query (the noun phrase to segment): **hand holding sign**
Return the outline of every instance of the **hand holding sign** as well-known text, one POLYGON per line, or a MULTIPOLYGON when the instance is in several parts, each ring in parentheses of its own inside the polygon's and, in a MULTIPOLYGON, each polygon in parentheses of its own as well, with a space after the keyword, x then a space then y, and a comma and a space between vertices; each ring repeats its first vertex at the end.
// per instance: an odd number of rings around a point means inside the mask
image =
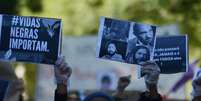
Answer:
POLYGON ((153 61, 146 61, 148 62, 141 63, 142 68, 141 69, 141 73, 144 77, 146 86, 147 86, 148 90, 152 89, 152 86, 156 87, 158 82, 160 71, 160 69, 157 64, 153 61))
POLYGON ((54 70, 55 72, 55 76, 57 84, 62 84, 67 85, 67 82, 70 76, 71 76, 72 70, 65 61, 65 57, 64 56, 60 56, 62 57, 59 57, 55 64, 54 70))
POLYGON ((120 91, 124 91, 126 87, 130 84, 131 75, 127 75, 129 76, 124 76, 120 77, 118 81, 118 85, 117 90, 120 91))
POLYGON ((192 95, 195 97, 201 96, 201 71, 200 69, 197 73, 195 78, 192 83, 193 89, 192 95))
POLYGON ((131 77, 131 75, 127 75, 129 76, 123 76, 119 78, 118 83, 117 91, 113 94, 114 98, 114 99, 118 101, 118 99, 123 99, 124 98, 124 94, 123 94, 125 89, 130 83, 131 79, 130 81, 131 77))
POLYGON ((132 64, 139 64, 139 62, 143 61, 151 60, 153 57, 154 47, 156 34, 155 34, 157 27, 153 25, 144 24, 140 23, 127 21, 109 18, 102 17, 100 20, 99 37, 98 39, 97 52, 96 56, 99 58, 105 59, 122 62, 132 64))

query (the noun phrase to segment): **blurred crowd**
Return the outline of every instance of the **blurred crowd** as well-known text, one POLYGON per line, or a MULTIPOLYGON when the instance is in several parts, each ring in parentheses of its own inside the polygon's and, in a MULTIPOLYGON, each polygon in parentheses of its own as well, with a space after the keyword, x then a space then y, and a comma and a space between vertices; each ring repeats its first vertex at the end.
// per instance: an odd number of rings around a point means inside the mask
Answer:
MULTIPOLYGON (((110 82, 108 78, 109 77, 103 77, 102 81, 103 85, 103 86, 99 91, 91 92, 88 94, 84 94, 84 95, 77 91, 69 91, 68 86, 69 78, 70 78, 72 73, 73 73, 72 69, 68 64, 66 61, 64 56, 60 56, 62 57, 59 57, 54 66, 55 77, 57 86, 55 90, 54 101, 128 101, 129 97, 126 95, 125 90, 128 85, 131 85, 131 75, 124 76, 120 77, 117 83, 117 87, 115 91, 110 94, 108 90, 103 88, 107 88, 107 84, 110 82)), ((166 97, 162 95, 158 92, 158 86, 157 86, 159 78, 160 73, 160 69, 157 64, 153 61, 146 61, 148 62, 144 62, 140 63, 141 67, 141 74, 144 79, 144 82, 146 86, 146 91, 142 92, 139 96, 138 100, 136 101, 161 101, 165 100, 166 97)), ((0 75, 1 83, 4 81, 9 83, 5 96, 0 96, 1 98, 4 97, 4 101, 22 101, 24 100, 23 93, 25 89, 23 80, 22 79, 18 79, 14 72, 13 73, 12 66, 7 62, 0 62, 1 66, 0 67, 1 68, 0 75)), ((201 72, 197 72, 197 74, 195 74, 195 78, 193 80, 192 84, 193 90, 191 96, 192 94, 192 101, 201 101, 201 72)), ((90 81, 89 84, 90 86, 90 81)), ((1 86, 2 88, 2 83, 1 86)))

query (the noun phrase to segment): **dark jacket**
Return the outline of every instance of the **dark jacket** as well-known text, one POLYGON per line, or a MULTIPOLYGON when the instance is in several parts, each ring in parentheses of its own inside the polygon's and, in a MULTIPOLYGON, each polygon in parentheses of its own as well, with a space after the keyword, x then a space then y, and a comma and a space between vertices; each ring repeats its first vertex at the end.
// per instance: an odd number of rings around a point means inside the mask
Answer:
POLYGON ((56 89, 55 92, 54 101, 67 101, 68 94, 67 93, 61 94, 58 93, 56 89))
POLYGON ((151 96, 150 98, 150 93, 148 92, 143 92, 143 94, 142 92, 138 101, 162 101, 162 98, 160 94, 156 95, 158 96, 153 98, 151 96))

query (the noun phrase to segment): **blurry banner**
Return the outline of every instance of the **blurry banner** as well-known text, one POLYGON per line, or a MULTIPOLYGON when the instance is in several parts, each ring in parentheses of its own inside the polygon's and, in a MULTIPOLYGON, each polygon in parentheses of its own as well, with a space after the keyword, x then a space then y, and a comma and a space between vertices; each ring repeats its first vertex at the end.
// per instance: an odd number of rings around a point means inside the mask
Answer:
POLYGON ((37 63, 50 64, 54 64, 60 52, 61 36, 61 20, 59 19, 47 18, 34 17, 22 16, 0 15, 0 59, 5 60, 17 61, 30 62, 37 63))
POLYGON ((194 60, 190 65, 189 63, 188 72, 184 73, 182 77, 178 80, 170 90, 168 93, 169 94, 170 93, 175 92, 181 87, 188 81, 192 79, 194 75, 194 74, 198 73, 196 72, 197 68, 196 66, 199 62, 199 59, 196 60, 194 60))
POLYGON ((3 101, 6 93, 7 91, 7 87, 8 89, 9 82, 4 80, 0 80, 0 101, 3 101))
POLYGON ((171 73, 186 72, 187 72, 188 68, 188 49, 188 40, 187 36, 169 36, 167 37, 158 37, 156 40, 156 45, 154 53, 154 59, 160 68, 161 69, 161 73, 167 74, 171 73))
POLYGON ((98 43, 97 48, 96 57, 100 58, 105 59, 122 62, 132 64, 138 64, 145 61, 153 59, 153 53, 155 44, 155 40, 156 26, 145 24, 120 20, 109 18, 101 17, 100 22, 99 34, 98 39, 98 43))

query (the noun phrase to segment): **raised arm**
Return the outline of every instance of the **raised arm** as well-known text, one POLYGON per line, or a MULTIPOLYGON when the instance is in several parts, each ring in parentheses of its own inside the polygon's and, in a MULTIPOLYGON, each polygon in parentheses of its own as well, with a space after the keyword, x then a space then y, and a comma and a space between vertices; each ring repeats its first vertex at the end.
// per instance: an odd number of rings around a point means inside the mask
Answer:
POLYGON ((118 83, 117 89, 113 95, 113 96, 115 100, 116 101, 123 101, 124 97, 124 92, 126 87, 130 84, 130 80, 131 76, 130 75, 128 76, 123 76, 119 78, 118 83))
POLYGON ((59 57, 55 64, 54 68, 56 83, 57 83, 57 87, 55 91, 55 101, 67 101, 68 94, 67 93, 68 89, 67 89, 69 77, 71 76, 72 70, 65 61, 65 60, 64 56, 60 57, 59 57))

